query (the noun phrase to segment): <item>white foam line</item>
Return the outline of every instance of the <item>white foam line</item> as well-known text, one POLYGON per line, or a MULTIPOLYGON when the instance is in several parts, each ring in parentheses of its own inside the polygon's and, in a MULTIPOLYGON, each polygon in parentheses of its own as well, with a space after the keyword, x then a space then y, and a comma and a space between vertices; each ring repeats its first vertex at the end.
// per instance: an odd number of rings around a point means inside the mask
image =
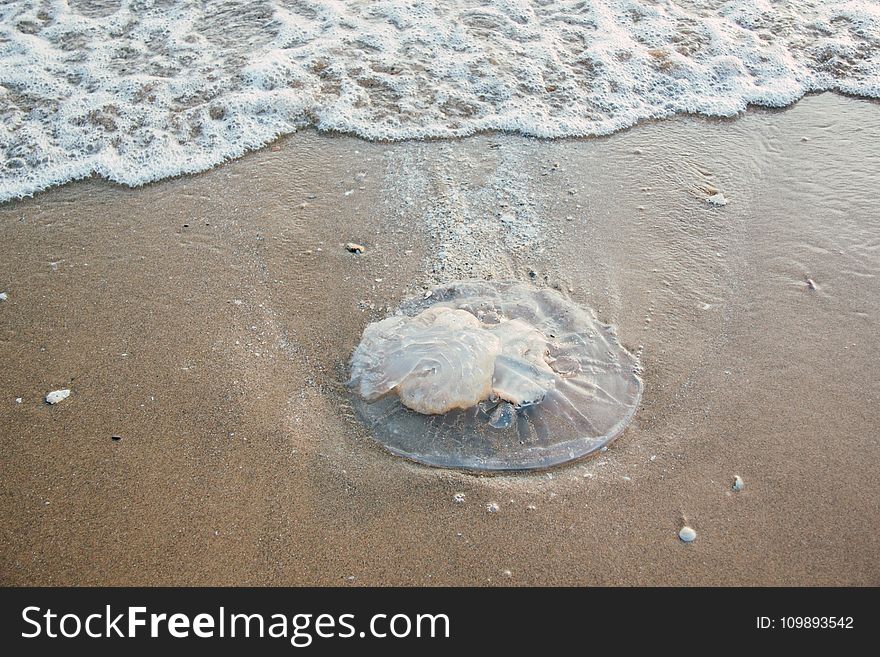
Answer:
POLYGON ((507 131, 545 138, 606 135, 643 121, 684 113, 731 117, 752 105, 785 107, 809 92, 828 90, 880 98, 880 5, 873 2, 730 0, 712 10, 681 0, 647 5, 635 0, 559 0, 538 4, 523 0, 378 2, 287 0, 146 3, 122 0, 120 4, 21 0, 0 5, 0 201, 33 194, 45 187, 96 174, 131 187, 174 175, 203 171, 309 125, 377 140, 459 137, 487 131, 507 131))

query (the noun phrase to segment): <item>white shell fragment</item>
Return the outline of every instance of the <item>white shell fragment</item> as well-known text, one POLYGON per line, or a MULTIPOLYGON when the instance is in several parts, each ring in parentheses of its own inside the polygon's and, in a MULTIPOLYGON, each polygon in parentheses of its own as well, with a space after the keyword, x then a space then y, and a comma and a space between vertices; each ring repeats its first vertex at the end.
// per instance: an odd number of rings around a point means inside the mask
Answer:
POLYGON ((683 526, 679 532, 679 538, 683 541, 688 543, 693 542, 697 538, 697 534, 695 530, 688 526, 683 526))
POLYGON ((8 298, 8 294, 5 292, 0 292, 0 301, 6 301, 8 298))
POLYGON ((739 475, 735 475, 733 484, 731 489, 735 492, 738 492, 744 489, 744 481, 739 475))
POLYGON ((68 398, 71 393, 70 389, 61 389, 50 392, 46 395, 45 399, 48 404, 54 405, 68 398))
POLYGON ((354 391, 353 404, 376 438, 392 452, 431 465, 481 470, 519 470, 546 467, 575 459, 604 447, 626 427, 638 405, 642 387, 636 358, 620 345, 612 328, 600 323, 589 309, 581 308, 557 292, 519 283, 462 282, 445 285, 405 301, 397 314, 367 326, 351 360, 350 388, 354 391))
POLYGON ((712 205, 719 207, 727 205, 728 201, 723 193, 719 192, 712 195, 707 198, 707 202, 712 205))

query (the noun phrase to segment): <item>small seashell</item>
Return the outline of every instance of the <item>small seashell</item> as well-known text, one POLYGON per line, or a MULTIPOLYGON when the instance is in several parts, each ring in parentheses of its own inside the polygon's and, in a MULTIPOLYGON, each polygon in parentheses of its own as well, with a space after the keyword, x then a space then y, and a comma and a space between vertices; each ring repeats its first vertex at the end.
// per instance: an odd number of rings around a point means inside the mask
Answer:
POLYGON ((345 247, 349 252, 354 253, 361 254, 365 252, 366 248, 362 245, 357 243, 348 242, 345 247))
POLYGON ((744 481, 739 475, 735 475, 734 480, 732 487, 733 491, 737 492, 741 491, 744 487, 744 481))
POLYGON ((683 526, 679 532, 679 538, 683 541, 688 543, 692 542, 696 539, 697 535, 695 530, 688 526, 683 526))
POLYGON ((60 389, 51 392, 46 395, 45 399, 48 404, 54 405, 60 402, 69 397, 71 391, 68 389, 60 389))
POLYGON ((465 502, 465 494, 461 492, 458 492, 453 495, 453 501, 457 504, 461 504, 465 502))

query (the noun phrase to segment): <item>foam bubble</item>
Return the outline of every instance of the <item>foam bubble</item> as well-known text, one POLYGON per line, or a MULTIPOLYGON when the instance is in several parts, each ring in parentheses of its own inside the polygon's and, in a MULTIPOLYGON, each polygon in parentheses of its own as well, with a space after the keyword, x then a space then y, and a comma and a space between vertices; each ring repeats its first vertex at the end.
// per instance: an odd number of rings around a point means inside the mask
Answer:
POLYGON ((682 0, 651 4, 628 0, 495 0, 337 1, 285 0, 233 1, 130 0, 54 3, 21 0, 0 5, 0 201, 30 194, 47 186, 94 174, 132 186, 177 174, 204 170, 307 125, 353 133, 372 140, 461 136, 487 130, 513 131, 549 138, 607 134, 644 120, 685 112, 716 116, 731 116, 754 104, 777 107, 790 104, 809 91, 829 90, 880 98, 880 5, 868 2, 734 0, 701 4, 682 0))

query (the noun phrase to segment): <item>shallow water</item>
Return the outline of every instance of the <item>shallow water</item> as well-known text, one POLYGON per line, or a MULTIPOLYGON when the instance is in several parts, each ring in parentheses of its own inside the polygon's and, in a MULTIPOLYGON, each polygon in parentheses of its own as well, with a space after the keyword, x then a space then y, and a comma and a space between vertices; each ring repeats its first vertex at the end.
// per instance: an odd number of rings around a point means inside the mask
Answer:
POLYGON ((880 94, 880 10, 874 2, 639 2, 632 0, 421 0, 414 2, 263 0, 257 2, 150 0, 54 3, 20 0, 0 6, 0 202, 93 173, 133 186, 181 173, 202 171, 309 124, 376 140, 460 136, 488 130, 514 131, 543 138, 607 134, 638 122, 683 112, 730 117, 752 104, 777 107, 791 103, 809 91, 831 90, 876 97, 880 94))

